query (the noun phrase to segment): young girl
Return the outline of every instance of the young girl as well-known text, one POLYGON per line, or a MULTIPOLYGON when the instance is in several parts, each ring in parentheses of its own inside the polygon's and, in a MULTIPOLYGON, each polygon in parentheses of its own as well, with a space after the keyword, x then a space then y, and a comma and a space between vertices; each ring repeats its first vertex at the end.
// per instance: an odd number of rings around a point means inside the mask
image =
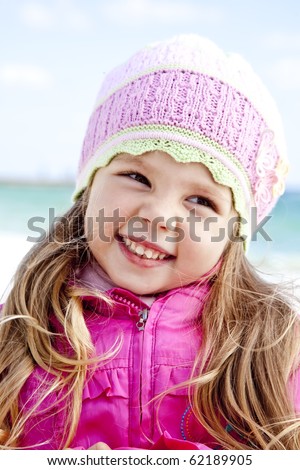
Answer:
POLYGON ((237 55, 227 55, 205 38, 186 35, 147 47, 109 74, 103 84, 88 126, 80 163, 73 207, 29 253, 19 267, 12 290, 2 310, 0 342, 0 440, 2 448, 59 449, 71 448, 220 449, 300 449, 299 320, 291 302, 275 286, 262 280, 248 262, 245 254, 250 238, 283 191, 286 171, 286 159, 281 121, 271 97, 247 63, 237 55))

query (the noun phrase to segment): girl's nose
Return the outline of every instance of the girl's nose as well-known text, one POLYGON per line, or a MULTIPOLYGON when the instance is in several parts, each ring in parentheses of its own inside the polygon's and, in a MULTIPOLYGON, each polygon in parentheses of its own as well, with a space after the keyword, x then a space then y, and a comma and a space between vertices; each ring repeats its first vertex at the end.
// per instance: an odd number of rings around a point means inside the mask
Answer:
POLYGON ((182 212, 178 206, 174 202, 173 198, 163 197, 156 197, 149 195, 146 200, 143 201, 139 207, 137 215, 140 218, 146 221, 153 226, 154 226, 163 230, 168 230, 172 231, 176 228, 178 224, 183 222, 183 216, 182 212))

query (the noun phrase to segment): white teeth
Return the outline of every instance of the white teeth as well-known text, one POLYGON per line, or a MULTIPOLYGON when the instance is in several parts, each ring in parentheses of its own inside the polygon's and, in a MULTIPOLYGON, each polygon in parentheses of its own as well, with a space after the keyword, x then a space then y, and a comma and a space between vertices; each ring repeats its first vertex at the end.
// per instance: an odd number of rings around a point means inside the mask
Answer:
POLYGON ((150 259, 151 258, 155 255, 154 254, 151 249, 146 249, 144 253, 146 257, 150 259))
POLYGON ((143 247, 139 245, 139 246, 136 247, 135 251, 137 254, 142 255, 144 254, 144 249, 143 247))
POLYGON ((162 259, 166 258, 167 255, 154 250, 148 248, 146 249, 141 245, 137 244, 136 242, 132 241, 128 238, 123 238, 123 241, 130 251, 140 256, 140 257, 144 257, 148 259, 158 259, 162 260, 162 259))

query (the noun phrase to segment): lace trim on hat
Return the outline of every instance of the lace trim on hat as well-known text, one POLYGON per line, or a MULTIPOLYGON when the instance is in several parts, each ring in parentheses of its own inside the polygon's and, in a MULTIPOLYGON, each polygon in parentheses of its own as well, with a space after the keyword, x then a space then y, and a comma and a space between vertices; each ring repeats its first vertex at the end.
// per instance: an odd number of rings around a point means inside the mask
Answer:
POLYGON ((134 128, 122 132, 115 136, 103 146, 98 148, 93 157, 89 159, 85 168, 81 170, 81 176, 74 194, 74 199, 79 195, 83 188, 89 184, 89 180, 91 176, 91 171, 107 165, 112 158, 116 155, 123 152, 135 155, 140 155, 146 152, 151 151, 160 150, 170 154, 177 162, 199 162, 204 164, 211 172, 216 182, 227 186, 231 188, 233 193, 235 207, 238 213, 247 219, 249 207, 251 203, 251 196, 250 183, 244 170, 240 163, 220 146, 213 142, 209 139, 187 131, 184 129, 172 129, 166 126, 146 126, 142 128, 134 128), (153 134, 156 130, 159 135, 155 138, 153 134), (191 144, 184 143, 184 139, 191 144), (168 132, 170 139, 168 141, 168 132))

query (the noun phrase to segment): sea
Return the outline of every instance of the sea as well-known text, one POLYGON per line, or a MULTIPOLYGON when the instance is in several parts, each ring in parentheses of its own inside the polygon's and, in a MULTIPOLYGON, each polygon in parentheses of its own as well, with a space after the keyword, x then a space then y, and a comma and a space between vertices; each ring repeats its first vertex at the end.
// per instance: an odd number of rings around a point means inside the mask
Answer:
MULTIPOLYGON (((54 217, 62 216, 72 205, 72 195, 74 188, 73 184, 25 183, 1 182, 0 187, 0 257, 1 261, 0 280, 0 302, 4 300, 10 289, 13 275, 24 256, 31 247, 41 232, 37 233, 37 228, 47 231, 50 227, 54 217)), ((300 191, 294 191, 288 190, 278 202, 269 219, 265 220, 261 230, 257 230, 254 238, 247 253, 248 258, 261 273, 265 277, 276 282, 293 282, 300 283, 300 191)))

